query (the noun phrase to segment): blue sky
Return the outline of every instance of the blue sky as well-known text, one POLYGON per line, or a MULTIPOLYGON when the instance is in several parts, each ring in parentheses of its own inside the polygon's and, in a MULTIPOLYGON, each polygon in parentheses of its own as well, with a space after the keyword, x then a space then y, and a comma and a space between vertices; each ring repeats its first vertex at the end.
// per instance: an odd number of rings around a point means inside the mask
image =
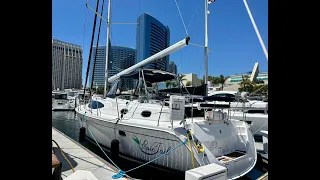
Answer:
MULTIPOLYGON (((221 74, 226 76, 238 73, 244 73, 252 70, 255 62, 259 62, 260 66, 260 72, 268 71, 268 64, 245 7, 242 0, 217 0, 216 2, 209 5, 209 48, 212 52, 209 56, 209 63, 208 67, 209 75, 217 76, 221 74)), ((86 0, 52 0, 52 36, 53 38, 83 46, 83 82, 85 81, 86 71, 89 53, 94 18, 94 14, 90 9, 85 7, 86 0)), ((186 33, 174 0, 112 0, 112 22, 136 22, 139 15, 145 12, 150 14, 156 18, 165 25, 169 26, 171 39, 170 40, 171 45, 183 39, 186 35, 186 33)), ((182 16, 192 43, 204 45, 204 0, 177 0, 180 10, 182 16)), ((170 55, 170 60, 174 61, 177 65, 179 73, 196 73, 200 79, 204 73, 203 58, 204 60, 204 49, 199 47, 190 45, 170 55)), ((268 50, 268 0, 246 0, 249 6, 266 47, 268 50)), ((136 25, 128 24, 124 25, 114 24, 111 28, 112 45, 125 46, 135 48, 136 44, 136 25)), ((100 39, 99 45, 106 45, 106 24, 103 20, 101 28, 100 39)), ((95 10, 96 0, 88 0, 88 4, 95 10)), ((103 17, 107 19, 107 0, 105 0, 105 7, 103 17)), ((99 1, 101 6, 102 0, 99 1)))

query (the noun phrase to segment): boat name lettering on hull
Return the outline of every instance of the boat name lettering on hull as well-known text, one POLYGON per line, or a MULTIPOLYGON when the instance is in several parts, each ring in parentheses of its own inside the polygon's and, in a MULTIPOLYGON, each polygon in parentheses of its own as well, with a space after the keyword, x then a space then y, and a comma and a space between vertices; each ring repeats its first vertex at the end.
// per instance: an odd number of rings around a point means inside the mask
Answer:
POLYGON ((150 144, 148 140, 140 140, 136 137, 134 135, 133 139, 134 141, 138 146, 142 153, 143 152, 144 154, 151 155, 160 154, 164 154, 170 151, 171 149, 171 147, 169 147, 166 149, 163 148, 162 143, 158 142, 151 143, 150 144))

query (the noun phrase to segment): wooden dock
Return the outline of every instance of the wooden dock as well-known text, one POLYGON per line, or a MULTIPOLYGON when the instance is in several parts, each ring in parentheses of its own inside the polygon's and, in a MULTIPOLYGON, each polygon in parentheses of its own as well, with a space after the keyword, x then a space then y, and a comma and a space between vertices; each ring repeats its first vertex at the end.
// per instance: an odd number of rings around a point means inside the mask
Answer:
MULTIPOLYGON (((75 171, 74 174, 71 167, 61 154, 57 146, 53 142, 53 147, 56 155, 59 160, 62 164, 62 179, 68 179, 77 180, 76 176, 80 177, 87 179, 112 180, 113 175, 117 174, 117 169, 112 165, 100 157, 96 155, 86 148, 77 142, 68 137, 58 130, 52 127, 52 139, 56 141, 67 158, 72 165, 75 171)), ((126 178, 119 178, 122 179, 128 179, 126 178)))

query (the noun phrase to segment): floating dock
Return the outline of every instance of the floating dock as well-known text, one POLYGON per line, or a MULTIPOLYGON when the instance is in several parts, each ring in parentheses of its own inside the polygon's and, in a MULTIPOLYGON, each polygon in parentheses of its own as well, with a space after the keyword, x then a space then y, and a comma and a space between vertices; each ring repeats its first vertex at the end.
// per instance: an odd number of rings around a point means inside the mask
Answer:
MULTIPOLYGON (((74 180, 83 178, 92 180, 96 179, 101 180, 113 180, 112 176, 117 174, 117 169, 112 165, 80 144, 68 137, 58 130, 52 127, 52 139, 56 141, 60 147, 66 157, 69 161, 73 167, 75 172, 73 174, 72 168, 62 155, 57 146, 53 142, 53 148, 56 155, 59 160, 62 164, 62 178, 67 179, 74 180)), ((128 178, 118 178, 122 180, 128 178)), ((133 178, 127 177, 131 179, 133 178)))

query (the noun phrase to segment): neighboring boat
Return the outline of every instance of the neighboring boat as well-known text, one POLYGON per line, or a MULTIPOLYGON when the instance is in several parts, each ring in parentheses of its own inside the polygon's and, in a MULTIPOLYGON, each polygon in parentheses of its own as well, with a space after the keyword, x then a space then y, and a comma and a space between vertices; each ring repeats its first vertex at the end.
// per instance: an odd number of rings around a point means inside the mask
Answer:
POLYGON ((76 92, 67 92, 61 91, 63 92, 55 92, 53 97, 52 104, 52 110, 74 110, 76 106, 80 104, 78 97, 78 93, 76 92))
POLYGON ((79 99, 79 95, 78 91, 72 91, 68 92, 68 94, 69 104, 72 109, 75 109, 80 103, 79 99))
MULTIPOLYGON (((266 131, 268 131, 268 102, 255 100, 250 100, 246 97, 239 98, 239 93, 235 91, 215 91, 210 94, 210 96, 204 97, 201 99, 208 101, 212 101, 210 102, 206 102, 212 104, 216 107, 221 107, 230 108, 231 111, 230 116, 231 118, 239 120, 246 121, 250 126, 251 132, 258 136, 262 135, 261 130, 266 131), (230 98, 232 102, 229 102, 213 101, 218 98, 230 98)), ((202 103, 201 101, 200 103, 196 103, 198 104, 202 103)), ((225 112, 227 111, 226 109, 225 112)))

